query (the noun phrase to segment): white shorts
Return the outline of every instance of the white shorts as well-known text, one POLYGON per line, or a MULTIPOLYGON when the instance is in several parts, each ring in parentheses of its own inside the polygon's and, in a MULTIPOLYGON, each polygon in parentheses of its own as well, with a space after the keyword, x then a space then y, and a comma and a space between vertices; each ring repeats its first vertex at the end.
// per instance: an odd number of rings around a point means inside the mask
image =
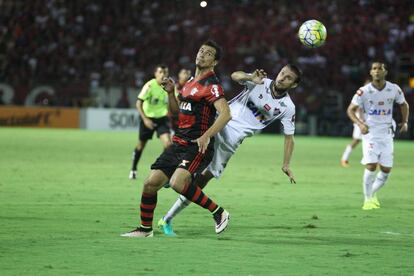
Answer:
POLYGON ((227 125, 227 126, 222 129, 215 137, 214 150, 214 156, 211 162, 207 168, 208 172, 209 170, 215 178, 219 178, 224 170, 231 157, 232 157, 236 150, 243 140, 243 135, 236 130, 232 128, 227 125))
POLYGON ((353 124, 353 131, 352 138, 357 140, 361 140, 362 138, 362 134, 360 129, 357 124, 353 124))
POLYGON ((393 165, 393 150, 394 152, 393 140, 391 137, 387 138, 377 139, 370 138, 369 135, 363 135, 362 141, 363 155, 361 162, 364 165, 372 163, 378 163, 382 166, 391 168, 393 165))

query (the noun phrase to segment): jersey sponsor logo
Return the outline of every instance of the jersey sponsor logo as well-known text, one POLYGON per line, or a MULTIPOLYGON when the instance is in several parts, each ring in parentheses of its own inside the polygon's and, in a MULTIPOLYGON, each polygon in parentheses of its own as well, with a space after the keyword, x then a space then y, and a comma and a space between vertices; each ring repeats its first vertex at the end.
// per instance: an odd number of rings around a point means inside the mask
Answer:
POLYGON ((219 97, 219 93, 218 86, 216 85, 212 85, 211 92, 217 99, 219 97))
POLYGON ((370 111, 369 109, 368 115, 390 115, 391 113, 391 109, 371 109, 370 111))
POLYGON ((249 100, 247 103, 247 107, 251 110, 253 114, 256 118, 256 119, 262 123, 265 123, 266 119, 265 115, 261 113, 261 111, 257 108, 253 102, 249 100))
POLYGON ((384 102, 383 101, 379 101, 378 104, 379 105, 384 105, 384 102))
POLYGON ((266 111, 270 111, 271 107, 267 104, 266 104, 263 106, 266 111))
POLYGON ((190 95, 193 96, 198 92, 198 89, 195 87, 191 90, 190 95))
POLYGON ((181 110, 190 111, 192 111, 192 108, 191 103, 187 102, 180 102, 180 106, 179 106, 181 110))

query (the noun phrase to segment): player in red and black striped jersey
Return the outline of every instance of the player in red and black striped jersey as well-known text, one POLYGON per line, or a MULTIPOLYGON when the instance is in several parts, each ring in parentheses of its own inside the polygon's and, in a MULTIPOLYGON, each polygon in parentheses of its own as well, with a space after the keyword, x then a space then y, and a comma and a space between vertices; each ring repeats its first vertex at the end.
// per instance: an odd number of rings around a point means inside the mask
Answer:
POLYGON ((178 96, 178 102, 174 92, 174 82, 170 79, 166 79, 163 83, 163 87, 168 93, 170 110, 178 114, 178 128, 173 139, 173 145, 164 151, 151 167, 150 175, 144 184, 141 201, 141 225, 136 229, 121 236, 128 237, 149 237, 153 236, 152 226, 154 210, 157 202, 157 192, 163 185, 169 181, 171 186, 174 190, 200 206, 209 210, 212 214, 215 222, 216 234, 220 233, 226 229, 229 219, 229 213, 213 201, 197 186, 191 184, 194 174, 202 172, 211 161, 214 154, 214 145, 213 138, 226 124, 231 118, 229 107, 224 97, 222 88, 214 72, 214 68, 217 64, 221 54, 221 48, 213 41, 206 41, 197 52, 195 77, 186 83, 178 96))
MULTIPOLYGON (((213 71, 210 71, 198 77, 190 79, 178 94, 179 106, 178 130, 177 128, 173 141, 185 145, 203 135, 214 122, 216 113, 213 103, 217 100, 224 97, 223 90, 217 77, 213 71)), ((212 136, 209 147, 214 147, 213 138, 212 136)))

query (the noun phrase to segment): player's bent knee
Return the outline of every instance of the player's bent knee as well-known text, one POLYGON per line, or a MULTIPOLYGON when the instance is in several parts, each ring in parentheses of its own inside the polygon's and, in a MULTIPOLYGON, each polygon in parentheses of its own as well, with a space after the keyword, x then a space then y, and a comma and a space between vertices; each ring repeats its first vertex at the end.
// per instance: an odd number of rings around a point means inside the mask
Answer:
POLYGON ((172 187, 175 191, 180 192, 183 190, 186 184, 190 184, 191 182, 191 174, 186 170, 180 168, 178 169, 177 169, 171 178, 170 181, 171 189, 172 187))
POLYGON ((392 168, 390 167, 386 167, 380 166, 380 170, 385 173, 390 173, 392 168))
POLYGON ((153 192, 155 192, 159 190, 168 180, 167 176, 165 176, 161 171, 153 170, 150 175, 144 182, 144 191, 153 192))
POLYGON ((206 170, 201 174, 196 176, 195 183, 198 186, 203 189, 214 176, 213 175, 210 171, 206 170))
POLYGON ((370 171, 375 171, 377 167, 377 163, 369 163, 371 164, 366 164, 366 169, 368 169, 370 171))

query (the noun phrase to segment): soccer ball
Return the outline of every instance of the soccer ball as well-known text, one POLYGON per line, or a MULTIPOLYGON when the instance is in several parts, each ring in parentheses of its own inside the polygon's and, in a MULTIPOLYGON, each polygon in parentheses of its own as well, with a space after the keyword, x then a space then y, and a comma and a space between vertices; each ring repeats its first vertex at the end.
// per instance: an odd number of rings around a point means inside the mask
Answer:
POLYGON ((326 40, 327 34, 325 26, 320 22, 317 20, 308 20, 301 25, 299 29, 298 36, 302 44, 310 48, 316 48, 322 46, 326 40))

